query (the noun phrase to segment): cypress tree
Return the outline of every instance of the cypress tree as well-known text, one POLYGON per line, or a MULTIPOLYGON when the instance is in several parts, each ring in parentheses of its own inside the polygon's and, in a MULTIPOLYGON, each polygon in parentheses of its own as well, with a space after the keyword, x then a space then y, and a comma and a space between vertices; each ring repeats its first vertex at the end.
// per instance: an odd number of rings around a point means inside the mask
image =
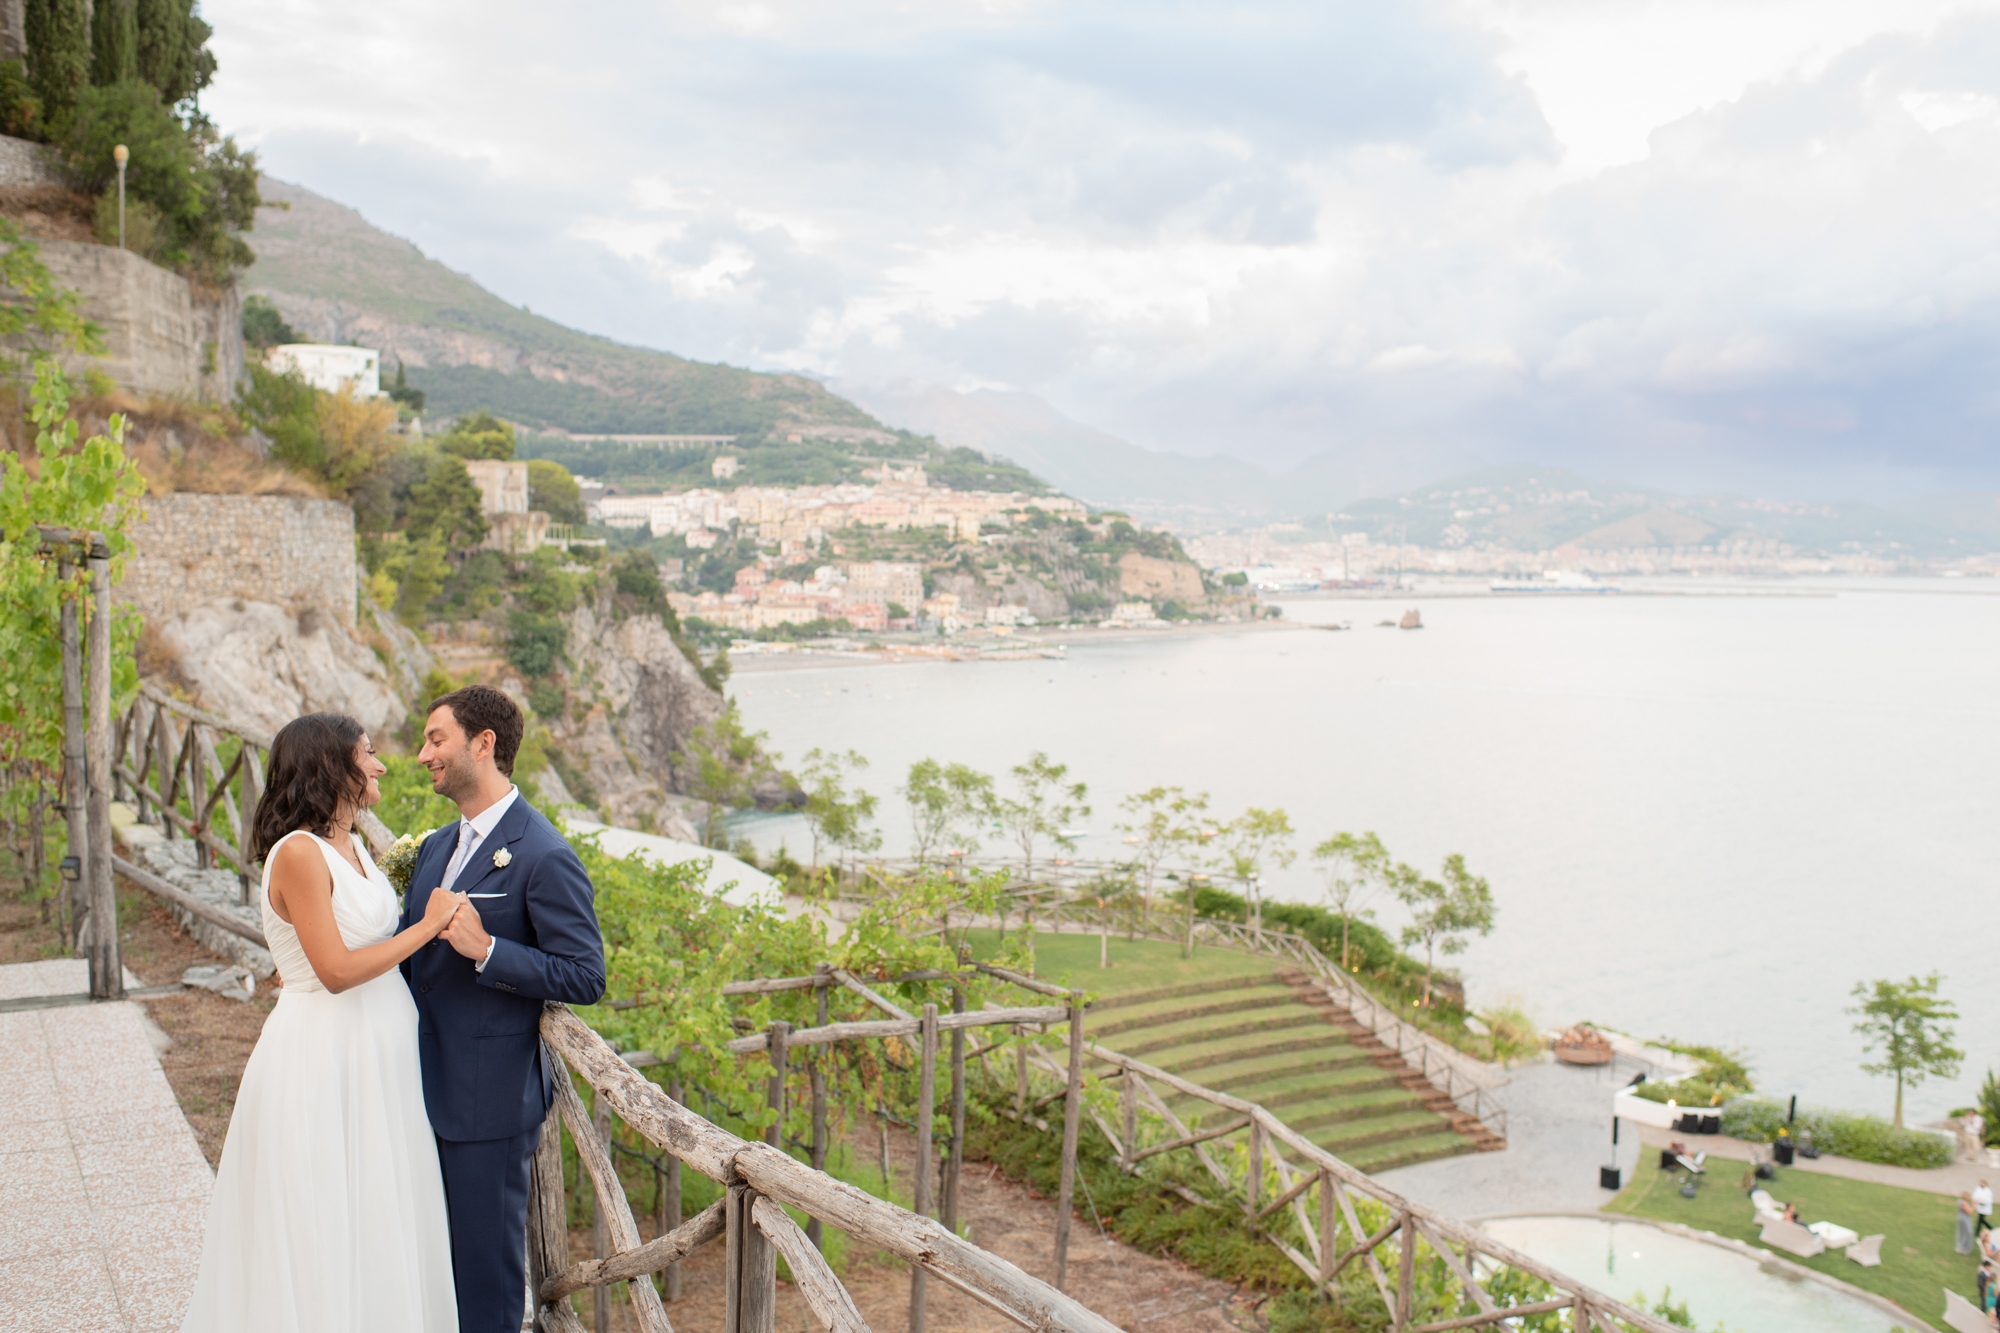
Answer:
POLYGON ((106 86, 132 78, 136 72, 137 33, 133 0, 95 0, 92 18, 92 40, 93 52, 91 82, 98 86, 106 86))
POLYGON ((30 82, 41 102, 45 125, 73 110, 80 90, 88 84, 91 64, 91 38, 89 18, 89 0, 25 0, 24 23, 30 82))
POLYGON ((217 61, 205 47, 213 30, 194 13, 194 0, 131 0, 136 32, 136 74, 159 90, 163 103, 174 105, 197 96, 213 78, 217 61))

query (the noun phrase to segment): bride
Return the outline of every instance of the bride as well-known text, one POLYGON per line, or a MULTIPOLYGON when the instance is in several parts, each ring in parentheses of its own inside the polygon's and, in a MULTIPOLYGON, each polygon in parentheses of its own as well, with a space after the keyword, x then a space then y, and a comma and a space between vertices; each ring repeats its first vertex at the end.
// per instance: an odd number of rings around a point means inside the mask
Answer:
POLYGON ((216 1178, 199 1275, 182 1331, 195 1333, 456 1333, 457 1321, 446 1206, 434 1137, 426 1115, 419 1065, 417 1011, 397 966, 441 933, 465 898, 435 892, 421 921, 397 934, 398 896, 351 829, 358 812, 381 799, 377 779, 385 770, 358 721, 336 714, 309 714, 284 726, 272 745, 267 786, 254 815, 251 851, 263 863, 263 929, 285 985, 244 1071, 216 1178))

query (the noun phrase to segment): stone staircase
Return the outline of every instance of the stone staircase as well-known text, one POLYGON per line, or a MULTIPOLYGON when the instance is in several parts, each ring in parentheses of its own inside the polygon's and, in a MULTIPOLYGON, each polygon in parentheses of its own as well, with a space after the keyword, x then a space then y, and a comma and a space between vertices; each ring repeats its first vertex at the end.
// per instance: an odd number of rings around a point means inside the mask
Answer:
MULTIPOLYGON (((1091 1039, 1209 1088, 1261 1104, 1318 1145, 1369 1173, 1505 1145, 1329 1000, 1305 973, 1274 969, 1271 973, 1172 986, 1108 997, 1092 1006, 1091 1039)), ((1192 1098, 1169 1099, 1184 1119, 1214 1108, 1192 1098)))

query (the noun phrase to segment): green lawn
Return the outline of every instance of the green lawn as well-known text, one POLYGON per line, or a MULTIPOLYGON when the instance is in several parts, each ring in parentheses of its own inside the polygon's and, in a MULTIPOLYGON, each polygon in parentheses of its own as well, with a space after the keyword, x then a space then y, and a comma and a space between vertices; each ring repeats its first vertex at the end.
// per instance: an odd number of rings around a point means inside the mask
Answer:
MULTIPOLYGON (((1895 1301, 1935 1325, 1942 1307, 1941 1288, 1949 1286, 1970 1300, 1975 1296, 1976 1259, 1954 1253, 1956 1201, 1948 1196, 1782 1168, 1774 1181, 1762 1182, 1777 1200, 1796 1204, 1804 1221, 1832 1220, 1865 1235, 1883 1232, 1880 1267, 1862 1268, 1835 1250, 1810 1259, 1774 1253, 1895 1301)), ((1681 1198, 1674 1173, 1656 1170, 1657 1153, 1648 1149, 1631 1182, 1604 1210, 1677 1223, 1760 1246, 1747 1192, 1737 1186, 1745 1164, 1713 1159, 1697 1199, 1681 1198)))
MULTIPOLYGON (((1107 996, 1217 979, 1276 974, 1277 963, 1272 959, 1230 949, 1198 946, 1192 959, 1182 960, 1180 945, 1154 940, 1127 940, 1114 934, 1109 941, 1110 969, 1101 968, 1099 936, 1049 933, 1036 936, 1036 976, 1059 984, 1080 987, 1094 995, 1107 996)), ((976 957, 990 959, 999 949, 998 931, 975 928, 967 936, 976 957)))

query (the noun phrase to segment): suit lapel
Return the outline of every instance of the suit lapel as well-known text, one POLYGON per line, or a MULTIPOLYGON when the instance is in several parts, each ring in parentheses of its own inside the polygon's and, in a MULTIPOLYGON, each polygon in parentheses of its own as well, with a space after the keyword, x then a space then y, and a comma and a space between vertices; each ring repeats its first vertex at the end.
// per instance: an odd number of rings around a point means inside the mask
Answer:
POLYGON ((527 812, 525 798, 518 796, 488 837, 479 844, 452 887, 455 893, 471 893, 490 874, 496 870, 492 855, 501 847, 516 841, 525 833, 527 812))
POLYGON ((412 924, 419 919, 430 892, 440 886, 444 871, 448 867, 452 849, 456 847, 459 825, 455 822, 432 832, 420 846, 411 877, 410 890, 405 896, 405 926, 412 924))

